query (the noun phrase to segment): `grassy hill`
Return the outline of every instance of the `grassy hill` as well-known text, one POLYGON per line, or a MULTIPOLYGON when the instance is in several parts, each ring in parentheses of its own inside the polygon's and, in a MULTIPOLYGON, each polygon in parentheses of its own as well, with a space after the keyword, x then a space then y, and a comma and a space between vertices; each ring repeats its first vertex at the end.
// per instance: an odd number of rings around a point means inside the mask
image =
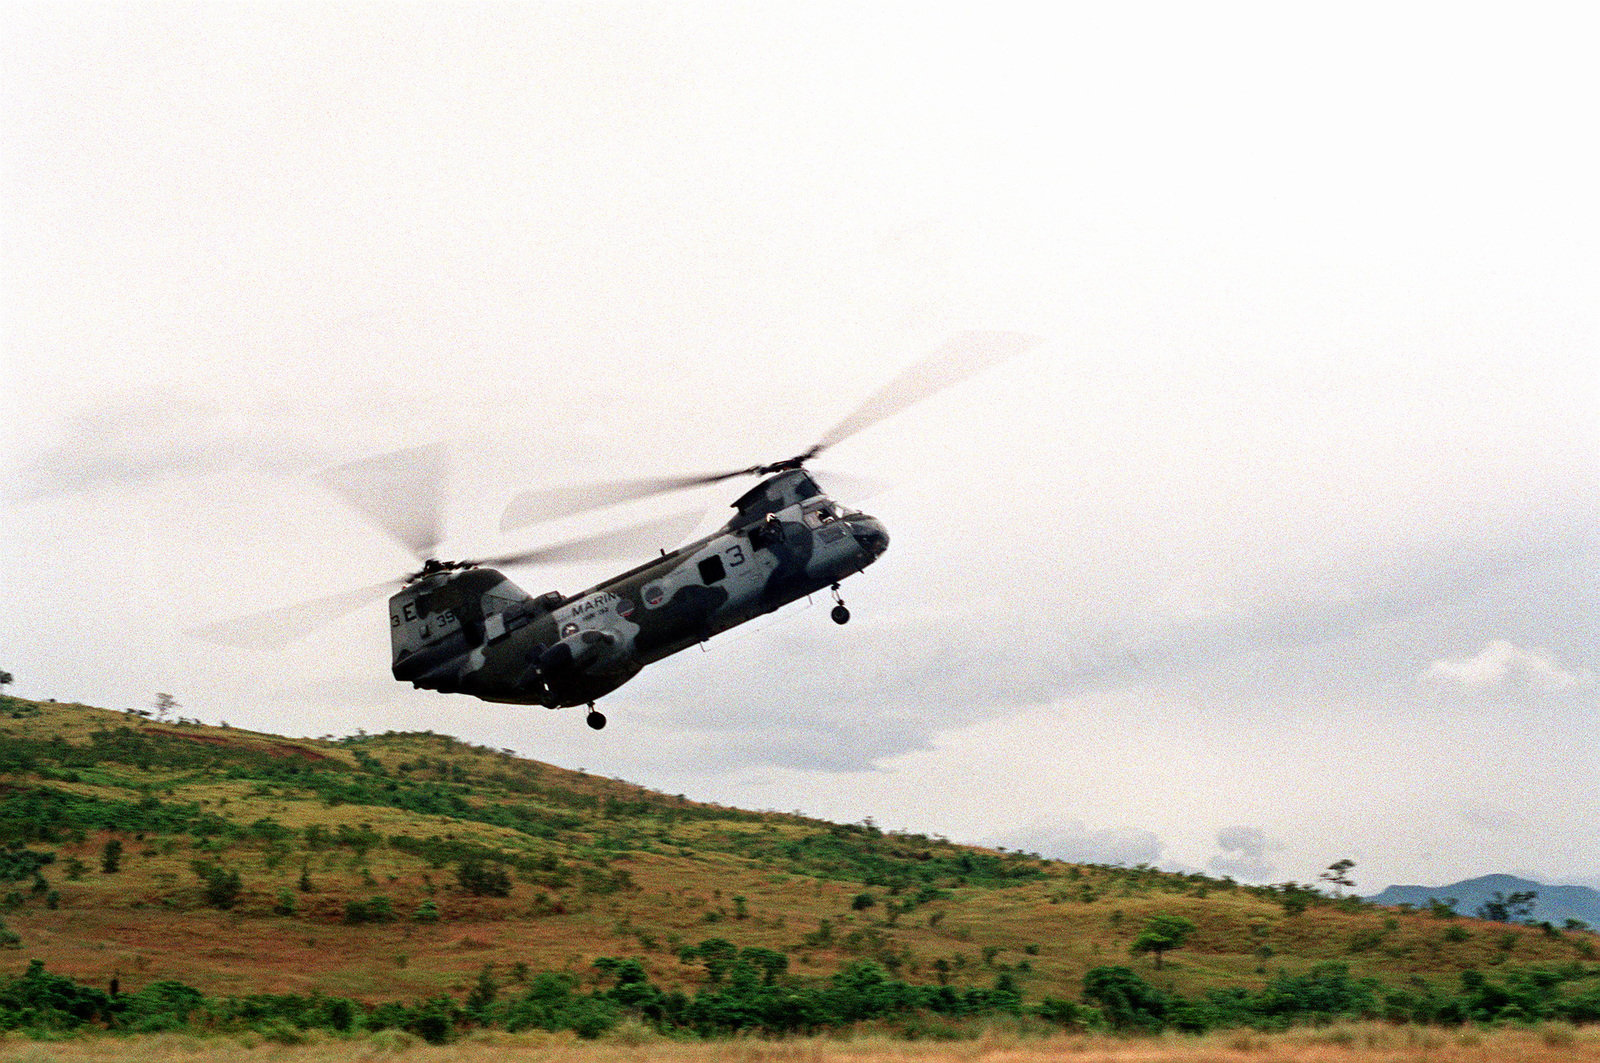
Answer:
POLYGON ((87 985, 137 987, 173 978, 213 995, 316 992, 370 1002, 468 995, 487 969, 508 986, 542 972, 569 972, 583 988, 612 985, 598 957, 633 957, 656 986, 692 993, 720 976, 700 943, 719 940, 775 961, 787 980, 825 978, 867 959, 905 982, 1016 989, 1025 1002, 1080 999, 1088 971, 1123 965, 1156 988, 1192 996, 1225 986, 1260 992, 1272 979, 1303 974, 1333 960, 1386 986, 1460 985, 1463 972, 1554 971, 1589 995, 1600 975, 1595 934, 1506 925, 1331 899, 1301 886, 1247 887, 1223 880, 1137 868, 1075 865, 850 824, 707 805, 421 732, 313 740, 143 718, 90 707, 0 698, 0 912, 16 946, 0 953, 0 974, 15 976, 34 959, 87 985), (1166 958, 1130 955, 1130 946, 1155 914, 1182 915, 1197 930, 1166 958))

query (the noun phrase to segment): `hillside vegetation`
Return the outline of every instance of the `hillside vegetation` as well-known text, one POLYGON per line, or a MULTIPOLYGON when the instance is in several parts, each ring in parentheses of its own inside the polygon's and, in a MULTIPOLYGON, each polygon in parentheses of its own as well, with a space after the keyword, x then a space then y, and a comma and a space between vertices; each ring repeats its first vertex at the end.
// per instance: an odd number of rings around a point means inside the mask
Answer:
POLYGON ((300 740, 62 704, 0 698, 0 906, 3 910, 0 1000, 71 999, 90 1022, 114 1026, 130 1007, 154 1016, 174 993, 218 1022, 239 1021, 239 1000, 278 995, 274 1021, 325 1026, 316 1008, 346 1010, 345 1026, 392 1004, 393 1024, 441 1032, 527 1020, 600 1033, 621 1019, 707 1031, 810 1028, 838 1021, 951 1022, 996 1011, 1066 1025, 1147 1028, 1282 1024, 1315 1013, 1452 1021, 1480 1018, 1600 1018, 1600 970, 1592 932, 1489 923, 1444 912, 1384 909, 1291 883, 1267 888, 1140 868, 1074 865, 853 824, 707 805, 421 732, 300 740), (1170 951, 1129 951, 1161 916, 1193 927, 1170 951))

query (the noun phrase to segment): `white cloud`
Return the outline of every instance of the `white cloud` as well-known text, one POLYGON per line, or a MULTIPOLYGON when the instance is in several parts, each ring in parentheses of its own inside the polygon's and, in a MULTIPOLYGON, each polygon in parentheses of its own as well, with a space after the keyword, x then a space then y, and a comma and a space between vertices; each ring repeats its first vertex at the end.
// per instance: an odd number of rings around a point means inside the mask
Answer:
POLYGON ((1216 843, 1221 852, 1207 863, 1208 869, 1215 873, 1254 882, 1267 882, 1277 874, 1277 867, 1267 860, 1267 854, 1282 850, 1283 844, 1257 827, 1235 826, 1221 829, 1217 832, 1216 843))
POLYGON ((1036 826, 986 839, 990 844, 1001 845, 1023 852, 1034 852, 1046 857, 1076 862, 1119 865, 1162 864, 1165 857, 1166 844, 1152 832, 1138 829, 1088 828, 1080 821, 1072 820, 1036 826))
POLYGON ((1566 668, 1549 652, 1539 649, 1525 649, 1503 639, 1490 641, 1477 655, 1436 660, 1424 673, 1424 681, 1435 686, 1461 688, 1471 691, 1486 691, 1500 689, 1521 689, 1541 693, 1555 693, 1593 684, 1594 674, 1583 668, 1566 668))

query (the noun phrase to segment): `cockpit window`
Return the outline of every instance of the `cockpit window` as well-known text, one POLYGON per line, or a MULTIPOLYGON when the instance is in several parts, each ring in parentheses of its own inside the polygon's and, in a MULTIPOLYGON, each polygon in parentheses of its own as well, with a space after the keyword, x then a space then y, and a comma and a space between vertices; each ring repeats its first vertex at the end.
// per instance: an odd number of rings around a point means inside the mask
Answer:
POLYGON ((837 507, 829 501, 820 504, 807 507, 803 513, 803 520, 809 527, 816 528, 838 519, 841 515, 837 507))

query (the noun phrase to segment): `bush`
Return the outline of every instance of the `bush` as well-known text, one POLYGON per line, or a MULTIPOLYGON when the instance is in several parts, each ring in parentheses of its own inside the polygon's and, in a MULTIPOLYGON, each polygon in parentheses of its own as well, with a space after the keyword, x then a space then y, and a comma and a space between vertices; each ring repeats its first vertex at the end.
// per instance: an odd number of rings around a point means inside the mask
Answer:
POLYGON ((383 923, 393 921, 394 917, 392 900, 386 896, 373 896, 365 901, 350 900, 345 904, 344 922, 349 925, 359 925, 367 923, 383 923))
POLYGON ((1153 916, 1129 948, 1130 954, 1155 953, 1155 967, 1160 970, 1165 952, 1182 946, 1197 929, 1196 924, 1186 918, 1166 913, 1159 913, 1153 916))
POLYGON ((594 1039, 613 1027, 619 1019, 618 1007, 609 1000, 595 996, 575 996, 572 991, 576 981, 569 975, 545 973, 534 977, 523 995, 504 1006, 502 1013, 506 1029, 514 1032, 531 1029, 558 1030, 572 1030, 585 1039, 594 1039))
POLYGON ((30 850, 14 844, 0 851, 0 881, 9 882, 18 882, 39 876, 41 867, 54 863, 55 854, 30 850))
POLYGON ((500 865, 492 865, 477 857, 469 857, 458 863, 457 878, 463 891, 476 896, 507 897, 511 891, 512 885, 509 874, 500 865))
POLYGON ((103 992, 77 983, 73 979, 48 973, 40 960, 32 960, 23 975, 0 983, 0 1029, 19 1029, 64 1031, 75 1030, 90 1022, 110 1022, 112 1018, 111 998, 103 992))
POLYGON ((1148 984, 1130 969, 1119 966, 1095 967, 1086 973, 1084 981, 1084 998, 1098 1005, 1104 1018, 1113 1028, 1121 1030, 1133 1029, 1155 1031, 1163 1028, 1170 1002, 1162 991, 1148 984))
POLYGON ((1094 1028, 1101 1020, 1101 1016, 1097 1009, 1046 995, 1033 1009, 1033 1013, 1045 1020, 1070 1029, 1085 1030, 1094 1028))
POLYGON ((132 1032, 143 1033, 180 1031, 188 1028, 191 1014, 206 1001, 198 990, 183 983, 172 980, 162 980, 150 984, 135 994, 124 994, 116 998, 117 1025, 132 1032))
POLYGON ((236 904, 242 891, 242 882, 238 871, 225 869, 219 864, 194 860, 191 864, 192 871, 202 880, 203 893, 206 903, 211 906, 223 910, 229 910, 236 904))

